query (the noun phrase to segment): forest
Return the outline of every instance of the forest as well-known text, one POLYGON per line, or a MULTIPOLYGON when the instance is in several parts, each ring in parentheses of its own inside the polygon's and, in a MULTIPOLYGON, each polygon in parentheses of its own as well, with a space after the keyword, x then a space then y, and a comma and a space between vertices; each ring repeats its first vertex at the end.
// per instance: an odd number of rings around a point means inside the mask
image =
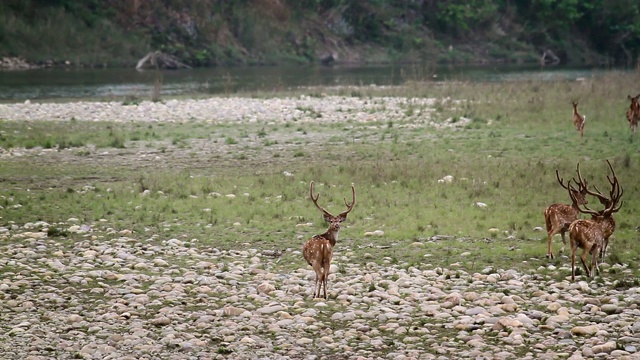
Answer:
POLYGON ((283 64, 425 62, 444 64, 524 64, 542 62, 582 66, 637 66, 640 49, 640 2, 636 0, 393 0, 65 0, 3 0, 0 4, 0 57, 18 57, 38 65, 100 67, 135 66, 136 62, 150 52, 160 52, 190 66, 279 65, 283 64))

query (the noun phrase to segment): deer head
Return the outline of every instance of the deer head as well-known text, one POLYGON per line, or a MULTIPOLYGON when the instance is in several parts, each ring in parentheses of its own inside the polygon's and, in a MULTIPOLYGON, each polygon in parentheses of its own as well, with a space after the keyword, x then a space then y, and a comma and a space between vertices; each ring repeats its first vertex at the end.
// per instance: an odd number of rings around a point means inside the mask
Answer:
POLYGON ((314 185, 313 180, 310 184, 310 195, 311 199, 316 207, 323 213, 323 217, 325 221, 329 223, 329 228, 327 234, 330 236, 334 243, 337 238, 338 233, 340 229, 340 224, 347 219, 347 216, 352 209, 355 204, 356 200, 356 194, 355 189, 353 185, 351 186, 352 192, 352 200, 351 204, 347 203, 346 198, 343 198, 345 205, 347 209, 338 215, 334 216, 325 209, 318 204, 319 192, 315 197, 313 193, 314 185))

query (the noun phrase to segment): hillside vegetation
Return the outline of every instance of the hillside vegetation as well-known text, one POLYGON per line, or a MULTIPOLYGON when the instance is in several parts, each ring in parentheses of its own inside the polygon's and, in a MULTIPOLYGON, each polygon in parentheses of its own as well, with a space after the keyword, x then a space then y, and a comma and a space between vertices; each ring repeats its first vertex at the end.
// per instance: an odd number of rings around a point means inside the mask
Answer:
POLYGON ((0 56, 25 58, 29 62, 48 65, 66 64, 78 66, 131 66, 150 51, 162 51, 191 66, 260 65, 295 63, 316 63, 323 59, 352 63, 423 61, 442 63, 524 63, 539 62, 543 51, 551 50, 562 63, 576 65, 612 65, 635 66, 640 52, 640 2, 633 0, 539 0, 525 1, 493 0, 251 0, 5 0, 0 3, 0 56))

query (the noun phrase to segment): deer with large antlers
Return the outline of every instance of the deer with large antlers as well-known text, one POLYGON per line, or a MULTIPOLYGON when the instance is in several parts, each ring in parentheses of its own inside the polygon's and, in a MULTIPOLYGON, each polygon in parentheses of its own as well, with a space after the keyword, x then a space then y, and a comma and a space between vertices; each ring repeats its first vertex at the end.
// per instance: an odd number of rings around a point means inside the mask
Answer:
POLYGON ((573 109, 573 121, 574 125, 579 132, 580 133, 580 137, 583 138, 584 132, 584 128, 586 120, 586 117, 578 112, 578 103, 572 101, 573 109))
POLYGON ((628 111, 627 109, 626 116, 630 127, 633 134, 635 134, 637 130, 638 124, 640 120, 640 93, 634 97, 628 96, 628 100, 630 100, 630 107, 628 111))
MULTIPOLYGON (((575 257, 578 246, 583 249, 580 259, 585 271, 587 277, 590 277, 595 268, 597 271, 597 261, 602 252, 607 246, 609 237, 615 228, 615 222, 613 218, 613 213, 618 212, 623 204, 620 200, 623 194, 623 190, 620 186, 611 164, 607 161, 610 168, 613 173, 612 177, 607 176, 611 185, 610 197, 606 198, 595 186, 596 192, 590 191, 588 193, 599 197, 601 203, 605 204, 605 209, 596 212, 585 205, 579 206, 573 190, 575 190, 569 180, 568 187, 568 191, 574 205, 577 206, 580 212, 591 215, 592 219, 580 219, 575 221, 569 226, 569 230, 571 249, 571 262, 572 270, 571 279, 575 282, 575 257), (591 267, 587 266, 586 259, 588 254, 591 254, 591 267)), ((579 178, 578 182, 574 179, 579 186, 587 186, 583 182, 578 170, 579 178)))
MULTIPOLYGON (((552 250, 552 240, 555 235, 560 233, 563 245, 560 252, 564 253, 566 242, 565 234, 568 230, 571 223, 578 219, 580 212, 578 207, 574 204, 570 205, 557 203, 549 206, 544 210, 545 223, 548 236, 548 247, 547 258, 554 258, 552 250)), ((581 186, 580 185, 579 190, 571 190, 576 198, 578 206, 588 203, 585 197, 587 191, 586 186, 586 182, 584 182, 585 187, 581 186)), ((565 189, 569 190, 568 183, 566 186, 562 178, 560 177, 557 169, 556 171, 556 177, 559 184, 565 189)))
POLYGON ((314 197, 313 193, 314 183, 315 182, 311 181, 309 190, 311 199, 315 205, 323 214, 324 220, 329 223, 329 227, 325 233, 313 236, 303 245, 303 255, 308 264, 313 267, 316 275, 315 283, 314 298, 320 297, 321 289, 324 289, 323 295, 327 300, 327 283, 332 257, 332 252, 338 238, 341 223, 346 220, 348 213, 352 210, 356 200, 356 194, 354 186, 351 186, 352 192, 352 201, 349 205, 344 197, 344 202, 347 209, 336 217, 317 204, 319 193, 314 197))
MULTIPOLYGON (((622 195, 622 190, 619 185, 615 172, 610 162, 607 160, 608 166, 611 172, 611 176, 607 175, 607 179, 611 187, 611 189, 608 197, 602 194, 602 192, 594 185, 593 187, 595 191, 587 189, 586 192, 590 195, 597 197, 600 203, 607 208, 612 207, 614 200, 619 199, 622 195)), ((616 223, 611 213, 605 226, 603 227, 604 235, 604 242, 600 254, 601 258, 604 259, 608 247, 609 239, 615 230, 616 223)), ((583 180, 579 170, 579 164, 577 170, 579 184, 584 184, 585 188, 586 188, 586 181, 583 180)), ((613 211, 616 212, 620 209, 613 211)))

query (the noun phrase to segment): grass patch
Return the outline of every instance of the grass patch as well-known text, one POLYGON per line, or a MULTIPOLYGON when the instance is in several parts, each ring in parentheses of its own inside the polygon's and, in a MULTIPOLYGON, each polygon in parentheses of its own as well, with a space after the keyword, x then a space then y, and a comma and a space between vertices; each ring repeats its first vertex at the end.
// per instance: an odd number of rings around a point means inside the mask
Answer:
MULTIPOLYGON (((84 223, 105 223, 116 229, 130 229, 144 237, 199 239, 199 245, 224 249, 252 248, 286 250, 278 267, 296 268, 305 266, 297 251, 305 239, 327 229, 308 196, 309 181, 314 180, 323 205, 330 211, 341 212, 353 182, 358 192, 357 204, 343 228, 336 252, 350 253, 350 262, 404 264, 423 268, 452 267, 478 272, 487 267, 512 268, 534 273, 546 267, 546 233, 535 229, 544 226, 542 210, 551 203, 569 201, 566 192, 556 184, 555 168, 565 177, 572 177, 578 161, 584 176, 601 189, 608 188, 606 159, 611 160, 625 193, 623 208, 616 215, 617 229, 610 247, 610 261, 625 264, 636 275, 640 253, 637 214, 640 209, 637 175, 640 171, 640 140, 630 136, 624 115, 630 81, 611 72, 610 76, 583 82, 448 83, 427 87, 358 88, 358 96, 372 98, 387 96, 427 97, 436 99, 430 109, 412 103, 402 110, 407 119, 381 123, 349 122, 333 125, 306 121, 303 127, 257 123, 211 124, 118 124, 75 121, 25 122, 1 121, 0 144, 4 149, 43 147, 58 148, 63 144, 122 149, 123 158, 74 154, 73 161, 53 161, 44 156, 6 157, 0 169, 0 204, 4 208, 0 224, 46 221, 55 224, 74 216, 84 223), (579 97, 582 110, 589 116, 584 139, 580 139, 570 120, 570 100, 579 97), (469 121, 457 127, 438 128, 416 120, 428 111, 436 125, 469 121), (136 143, 145 143, 155 158, 139 158, 136 143), (223 145, 234 144, 241 138, 243 148, 231 150, 223 145), (373 230, 383 230, 383 236, 364 236, 373 230), (452 182, 438 181, 451 174, 452 182), (312 227, 295 227, 311 221, 312 227)), ((628 287, 627 273, 613 271, 608 275, 628 287)), ((326 89, 321 93, 338 94, 345 89, 326 89)), ((559 270, 559 279, 569 274, 559 270)))

